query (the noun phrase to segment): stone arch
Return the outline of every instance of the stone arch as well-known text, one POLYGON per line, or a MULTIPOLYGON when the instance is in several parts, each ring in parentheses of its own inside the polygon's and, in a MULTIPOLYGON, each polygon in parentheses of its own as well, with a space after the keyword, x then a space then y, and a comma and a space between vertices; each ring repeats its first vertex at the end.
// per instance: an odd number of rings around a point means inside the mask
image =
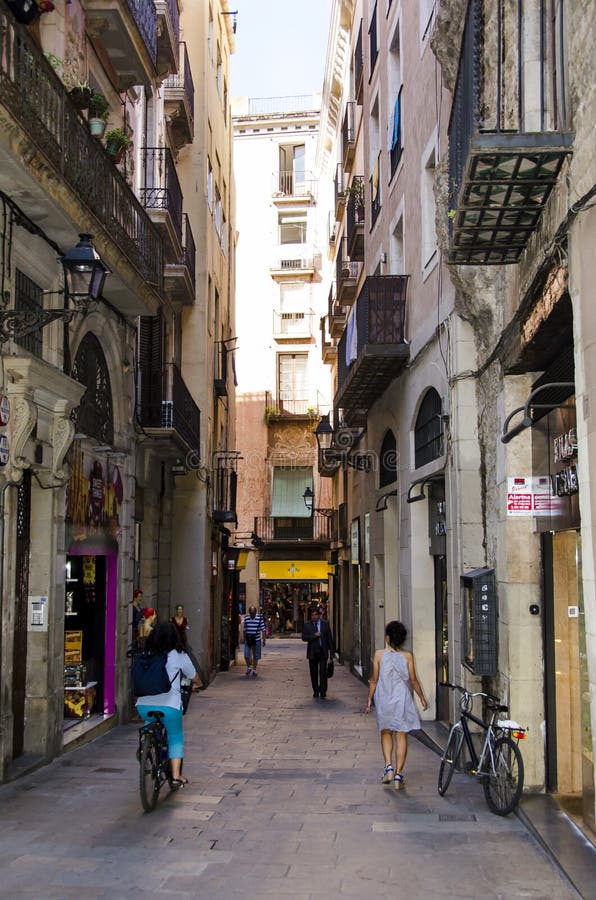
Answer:
POLYGON ((414 427, 414 446, 415 470, 444 455, 444 435, 441 397, 434 387, 429 387, 421 399, 414 427))
POLYGON ((77 409, 73 415, 76 431, 85 435, 101 444, 112 446, 114 439, 114 425, 111 383, 106 359, 99 340, 93 332, 88 331, 80 342, 72 368, 71 376, 85 386, 86 390, 77 409))

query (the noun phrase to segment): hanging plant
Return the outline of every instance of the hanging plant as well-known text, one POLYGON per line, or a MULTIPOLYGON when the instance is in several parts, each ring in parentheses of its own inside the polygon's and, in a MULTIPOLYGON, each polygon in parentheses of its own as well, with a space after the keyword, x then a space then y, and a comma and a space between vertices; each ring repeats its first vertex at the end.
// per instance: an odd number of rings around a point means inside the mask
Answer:
POLYGON ((125 151, 130 144, 130 139, 126 133, 120 129, 116 127, 105 134, 106 147, 106 151, 116 164, 120 162, 125 151))

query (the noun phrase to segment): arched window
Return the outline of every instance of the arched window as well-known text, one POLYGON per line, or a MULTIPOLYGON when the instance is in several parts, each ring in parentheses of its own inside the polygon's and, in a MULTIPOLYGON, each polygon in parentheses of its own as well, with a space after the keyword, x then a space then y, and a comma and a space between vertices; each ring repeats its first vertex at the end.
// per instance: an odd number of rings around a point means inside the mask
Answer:
POLYGON ((423 398, 416 421, 415 430, 415 468, 418 468, 442 456, 444 451, 442 408, 441 397, 434 388, 429 388, 423 398))
POLYGON ((395 482, 397 478, 397 455, 396 440, 392 431, 388 430, 383 439, 380 452, 379 475, 379 486, 384 487, 395 482))
POLYGON ((109 374, 104 354, 97 338, 89 331, 80 343, 71 373, 72 377, 85 386, 87 389, 73 415, 76 431, 96 440, 101 444, 113 445, 113 413, 111 388, 109 374))

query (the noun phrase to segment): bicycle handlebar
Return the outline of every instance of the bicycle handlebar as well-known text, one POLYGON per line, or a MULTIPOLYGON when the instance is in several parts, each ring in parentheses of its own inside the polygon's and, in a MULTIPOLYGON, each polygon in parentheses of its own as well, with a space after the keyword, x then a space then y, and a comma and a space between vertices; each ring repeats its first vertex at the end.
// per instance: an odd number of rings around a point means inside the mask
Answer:
MULTIPOLYGON (((500 699, 484 691, 473 692, 459 685, 447 682, 440 682, 439 685, 445 687, 455 690, 459 690, 462 694, 472 698, 478 696, 482 696, 492 703, 502 706, 500 699)), ((503 706, 503 710, 507 710, 507 706, 503 706)))

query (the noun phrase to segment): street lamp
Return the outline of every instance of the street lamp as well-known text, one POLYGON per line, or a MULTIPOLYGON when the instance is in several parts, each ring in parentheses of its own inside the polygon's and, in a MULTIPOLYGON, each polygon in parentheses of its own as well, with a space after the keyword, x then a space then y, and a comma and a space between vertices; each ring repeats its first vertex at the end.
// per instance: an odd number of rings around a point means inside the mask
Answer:
POLYGON ((327 517, 332 517, 334 513, 334 508, 314 508, 314 493, 308 485, 302 495, 305 506, 311 515, 316 512, 327 517))
POLYGON ((92 302, 97 302, 101 297, 106 277, 110 272, 92 243, 92 235, 85 233, 81 233, 77 245, 58 258, 64 268, 66 299, 66 306, 70 298, 78 311, 86 311, 92 302))
POLYGON ((360 438, 362 431, 356 434, 351 428, 342 428, 335 432, 331 425, 329 414, 322 416, 317 427, 314 432, 317 441, 319 462, 320 468, 337 470, 340 466, 344 471, 349 467, 362 471, 369 472, 372 466, 371 453, 353 451, 352 447, 360 438))

